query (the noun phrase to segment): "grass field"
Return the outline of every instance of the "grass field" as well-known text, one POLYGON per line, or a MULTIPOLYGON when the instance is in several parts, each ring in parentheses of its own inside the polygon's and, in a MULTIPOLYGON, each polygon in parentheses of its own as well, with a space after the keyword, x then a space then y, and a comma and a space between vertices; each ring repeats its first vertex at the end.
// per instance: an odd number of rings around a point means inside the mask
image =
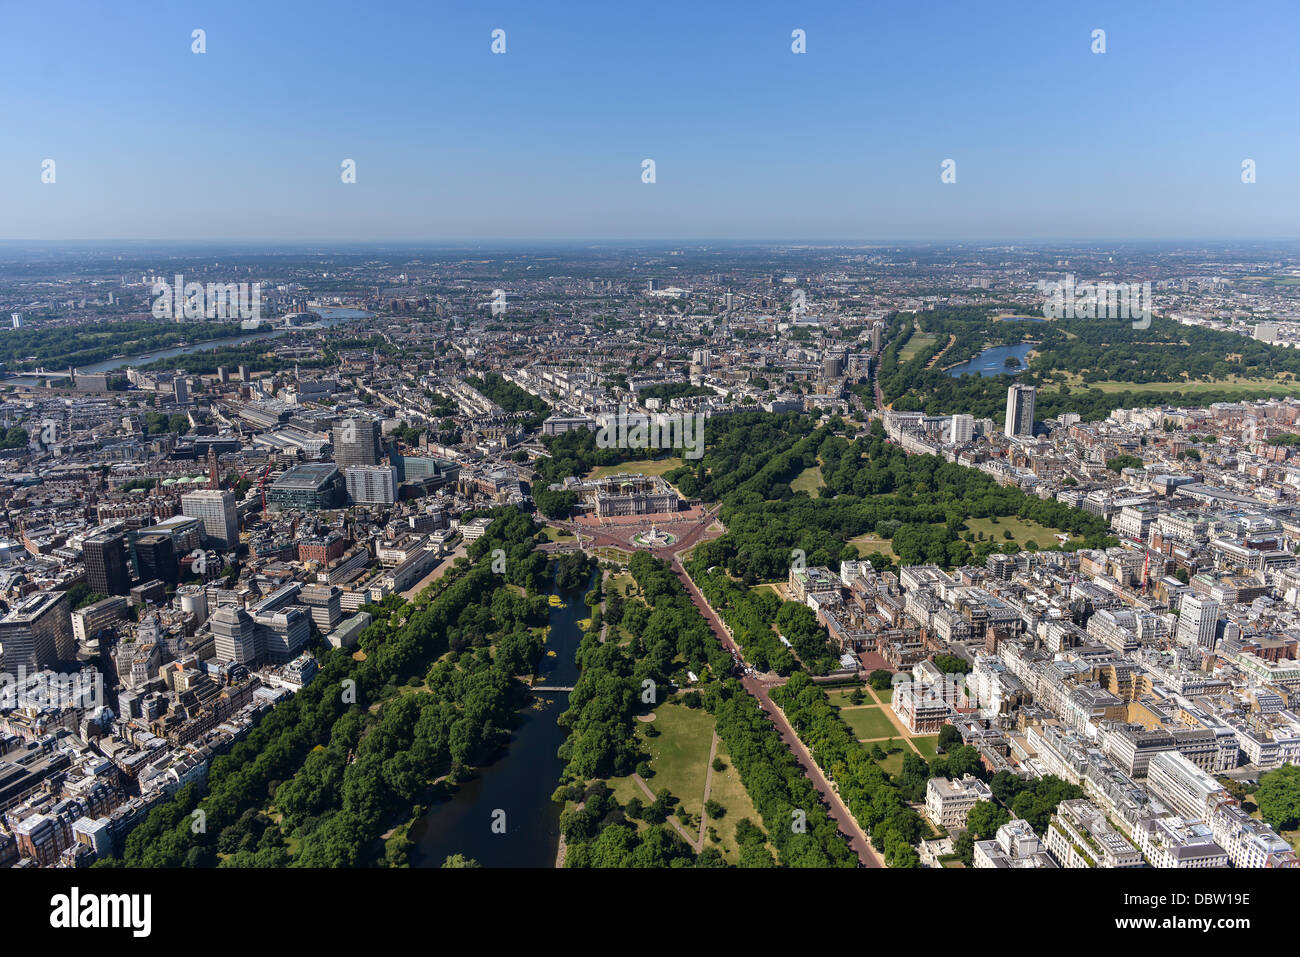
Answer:
POLYGON ((858 547, 859 554, 864 557, 873 553, 878 552, 892 559, 898 558, 893 551, 890 541, 869 533, 850 539, 848 543, 858 547))
POLYGON ((659 476, 682 466, 683 460, 679 457, 668 457, 661 459, 648 459, 632 461, 615 465, 595 467, 586 478, 598 478, 623 472, 651 476, 659 476))
POLYGON ((634 595, 636 591, 634 579, 628 571, 622 571, 609 577, 605 584, 606 595, 615 593, 626 598, 630 589, 634 595))
POLYGON ((682 808, 696 817, 702 812, 704 789, 714 718, 702 709, 692 709, 676 703, 666 703, 654 707, 655 719, 653 726, 662 733, 656 737, 645 737, 645 725, 639 725, 637 731, 651 756, 650 764, 655 773, 647 782, 653 791, 666 787, 681 803, 682 808))
POLYGON ((818 497, 820 489, 824 487, 825 483, 819 466, 815 465, 804 470, 790 482, 791 488, 794 492, 805 491, 812 497, 818 497))
POLYGON ((553 542, 574 540, 574 535, 568 531, 547 525, 543 527, 542 532, 546 536, 547 540, 553 542))
POLYGON ((1291 378, 1253 379, 1231 376, 1224 380, 1211 382, 1182 380, 1151 383, 1133 383, 1107 380, 1084 384, 1078 374, 1071 374, 1067 381, 1072 391, 1080 389, 1096 389, 1105 393, 1111 393, 1128 391, 1136 393, 1162 393, 1176 390, 1185 394, 1194 394, 1208 392, 1224 392, 1237 395, 1290 395, 1300 393, 1300 383, 1291 378))
MULTIPOLYGON (((735 828, 739 820, 747 817, 753 823, 761 827, 762 821, 739 777, 724 744, 719 740, 717 754, 727 766, 723 772, 714 771, 712 779, 711 799, 715 800, 727 810, 721 819, 710 819, 708 825, 716 830, 721 840, 720 844, 712 844, 706 833, 705 846, 719 847, 728 862, 734 864, 739 861, 739 850, 735 838, 735 828)), ((768 847, 775 858, 775 850, 769 843, 768 847)))
POLYGON ((904 757, 906 752, 898 752, 900 753, 887 755, 885 759, 876 762, 879 767, 887 773, 891 775, 898 775, 902 770, 904 757))
POLYGON ((938 734, 920 737, 915 737, 911 739, 912 743, 926 760, 933 759, 937 753, 937 746, 938 734))
POLYGON ((760 584, 753 586, 754 590, 764 589, 774 592, 782 601, 792 600, 788 584, 784 582, 770 582, 760 584))
POLYGON ((840 712, 840 716, 850 727, 858 739, 885 739, 899 734, 898 730, 880 706, 870 706, 868 707, 847 709, 840 712))
POLYGON ((937 336, 915 333, 899 352, 899 364, 905 363, 914 358, 917 354, 933 345, 937 341, 937 336))
MULTIPOLYGON (((839 690, 828 691, 827 696, 831 704, 838 708, 851 707, 853 704, 849 697, 852 693, 852 689, 837 689, 839 690)), ((875 703, 870 696, 869 692, 863 686, 862 693, 864 697, 861 703, 869 705, 875 703)))
POLYGON ((1029 540, 1034 540, 1041 549, 1056 544, 1055 534, 1062 533, 1061 529, 1046 527, 1030 520, 1023 520, 1015 516, 1000 517, 995 524, 990 518, 968 519, 964 527, 973 532, 982 532, 998 544, 1008 541, 1004 535, 1005 531, 1010 531, 1016 544, 1022 546, 1029 540))
MULTIPOLYGON (((637 722, 636 734, 651 756, 650 764, 655 773, 645 781, 654 793, 665 787, 679 800, 679 808, 695 817, 689 832, 694 840, 703 811, 704 789, 709 767, 709 755, 715 721, 708 712, 674 703, 665 703, 655 707, 653 725, 662 733, 657 737, 646 737, 648 724, 637 722)), ((716 846, 728 862, 734 864, 739 861, 739 850, 735 838, 735 827, 743 817, 762 827, 762 821, 734 766, 723 742, 719 740, 716 753, 726 766, 723 771, 713 773, 710 797, 726 809, 720 818, 710 818, 706 825, 715 829, 722 841, 713 843, 706 834, 704 846, 716 846)), ((648 804, 651 800, 630 776, 607 780, 618 802, 625 805, 633 796, 648 804)), ((775 848, 768 844, 769 849, 775 858, 775 848)), ((638 822, 638 828, 645 828, 645 822, 638 822)))

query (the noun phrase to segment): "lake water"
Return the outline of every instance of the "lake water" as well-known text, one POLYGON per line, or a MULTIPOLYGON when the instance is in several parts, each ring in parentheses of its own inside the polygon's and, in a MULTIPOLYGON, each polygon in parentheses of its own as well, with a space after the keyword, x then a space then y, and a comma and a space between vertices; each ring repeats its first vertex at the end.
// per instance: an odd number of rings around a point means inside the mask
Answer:
MULTIPOLYGON (((481 769, 475 778, 462 784, 449 800, 433 806, 425 817, 413 825, 409 836, 416 846, 412 854, 412 866, 439 867, 448 856, 459 853, 487 867, 554 868, 559 843, 561 806, 549 800, 559 783, 564 763, 556 754, 567 733, 555 722, 568 706, 568 692, 540 692, 541 707, 523 709, 506 751, 492 763, 481 769), (494 833, 492 826, 497 811, 505 812, 505 833, 494 833)), ((578 623, 589 615, 582 598, 594 584, 596 571, 583 589, 562 596, 567 606, 549 610, 550 631, 546 651, 555 651, 555 657, 542 657, 540 685, 574 686, 579 675, 575 657, 583 632, 578 623)))
POLYGON ((948 370, 949 376, 958 377, 968 374, 977 374, 983 378, 1008 373, 1013 374, 1023 371, 1026 367, 1024 359, 1037 343, 1020 343, 1015 345, 990 347, 971 360, 948 370), (1015 357, 1018 361, 1015 367, 1006 366, 1007 357, 1015 357))

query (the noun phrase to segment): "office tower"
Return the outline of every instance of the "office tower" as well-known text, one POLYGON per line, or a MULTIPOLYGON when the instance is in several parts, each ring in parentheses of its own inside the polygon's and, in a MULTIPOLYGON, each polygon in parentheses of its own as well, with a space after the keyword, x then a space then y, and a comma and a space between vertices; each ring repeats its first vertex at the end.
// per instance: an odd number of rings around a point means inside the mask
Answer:
POLYGON ((236 548, 239 542, 238 533, 239 522, 235 497, 233 492, 209 489, 190 492, 181 496, 182 514, 187 517, 202 519, 206 538, 220 544, 222 548, 228 550, 236 548))
POLYGON ((1008 391, 1004 432, 1009 436, 1032 436, 1033 432, 1036 391, 1035 387, 1016 383, 1011 385, 1008 391))
POLYGON ((334 449, 334 459, 340 470, 345 470, 348 466, 361 465, 378 465, 382 456, 382 448, 380 424, 376 421, 363 418, 352 418, 341 422, 332 429, 332 441, 334 449))
POLYGON ((231 661, 247 665, 253 664, 258 656, 256 624, 251 616, 241 608, 222 606, 213 613, 210 620, 210 626, 214 639, 215 657, 220 661, 231 661))
POLYGON ((179 567, 171 537, 163 534, 149 534, 138 538, 135 543, 136 565, 141 582, 156 580, 175 585, 179 579, 179 567))
POLYGON ((266 489, 266 501, 272 510, 295 509, 309 511, 336 508, 344 504, 346 493, 345 479, 338 467, 330 463, 311 463, 291 468, 266 489))
POLYGON ((968 442, 972 440, 974 432, 974 416, 963 414, 952 415, 950 430, 949 441, 955 444, 968 442))
POLYGON ((188 383, 184 376, 176 376, 173 380, 173 387, 175 400, 179 405, 188 402, 188 383))
POLYGON ((19 329, 23 328, 23 312, 15 312, 10 314, 13 329, 19 329))
POLYGON ((345 468, 345 477, 348 496, 355 504, 393 504, 397 497, 397 471, 393 466, 370 465, 355 465, 345 468))
POLYGON ((293 606, 253 615, 255 630, 255 642, 258 658, 273 664, 283 664, 291 661, 310 640, 312 621, 309 611, 301 607, 293 606))
POLYGON ((822 369, 822 374, 825 379, 833 379, 838 377, 843 374, 844 364, 844 359, 842 355, 834 354, 828 354, 823 358, 822 369))
POLYGON ((1180 608, 1175 636, 1178 643, 1187 647, 1212 650, 1216 642, 1216 624, 1218 617, 1219 603, 1212 598, 1188 594, 1183 599, 1180 608))
POLYGON ((87 583, 91 591, 107 596, 130 594, 131 580, 128 565, 126 543, 123 534, 105 533, 92 536, 86 540, 83 546, 83 559, 86 569, 87 583))
POLYGON ((240 365, 238 369, 239 378, 241 382, 246 383, 251 382, 251 377, 249 369, 247 365, 240 365))
POLYGON ((31 594, 18 603, 7 615, 0 619, 0 645, 3 649, 5 669, 10 673, 17 673, 21 667, 29 672, 56 666, 60 661, 71 662, 75 659, 76 647, 72 629, 69 598, 66 592, 45 591, 31 594))

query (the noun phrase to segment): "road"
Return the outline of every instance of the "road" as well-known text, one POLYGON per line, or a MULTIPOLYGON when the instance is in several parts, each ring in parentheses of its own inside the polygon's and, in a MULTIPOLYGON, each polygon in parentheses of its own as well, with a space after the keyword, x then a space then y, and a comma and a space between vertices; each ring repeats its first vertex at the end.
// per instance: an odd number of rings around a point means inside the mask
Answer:
MULTIPOLYGON (((864 867, 884 867, 883 861, 871 846, 869 839, 794 731, 784 713, 771 699, 768 686, 755 676, 746 675, 740 680, 746 691, 755 697, 769 719, 776 727, 783 741, 819 793, 831 817, 864 867)), ((695 604, 727 651, 743 657, 740 648, 731 637, 726 627, 686 572, 678 557, 674 554, 671 566, 695 604)))
POLYGON ((443 576, 452 566, 456 559, 466 555, 466 551, 463 542, 457 546, 455 550, 447 555, 442 562, 411 588, 401 593, 401 597, 406 600, 413 600, 427 585, 443 576))

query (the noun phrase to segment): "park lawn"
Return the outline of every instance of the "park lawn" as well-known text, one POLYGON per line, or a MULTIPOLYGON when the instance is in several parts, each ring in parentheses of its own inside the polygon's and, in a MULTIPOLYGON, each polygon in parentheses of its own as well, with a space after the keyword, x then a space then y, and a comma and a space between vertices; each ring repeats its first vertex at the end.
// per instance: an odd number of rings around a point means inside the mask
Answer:
POLYGON ((873 705, 861 708, 853 708, 842 710, 839 715, 850 727, 857 739, 884 739, 898 736, 898 731, 881 707, 873 705))
MULTIPOLYGON (((834 707, 841 708, 854 706, 850 698, 853 691, 852 687, 827 691, 827 696, 830 702, 834 707)), ((864 696, 863 700, 860 704, 869 705, 874 703, 864 686, 862 692, 864 696)))
POLYGON ((804 470, 790 482, 790 486, 793 492, 805 491, 813 498, 819 497, 820 489, 826 485, 819 466, 815 465, 804 470))
POLYGON ((1146 383, 1133 383, 1110 380, 1084 383, 1078 373, 1071 373, 1067 381, 1073 392, 1082 389, 1096 389, 1104 393, 1111 393, 1128 391, 1137 393, 1178 391, 1187 394, 1221 391, 1241 396, 1254 395, 1293 395, 1300 387, 1287 373, 1271 378, 1249 378, 1233 375, 1219 381, 1183 380, 1146 383))
POLYGON ((904 751, 896 754, 887 754, 885 758, 876 762, 879 767, 890 775, 896 775, 901 773, 903 765, 904 755, 904 751))
POLYGON ((680 806, 698 819, 703 807, 703 795, 714 723, 713 717, 702 709, 692 709, 680 704, 668 702, 654 706, 655 720, 653 724, 660 733, 658 737, 645 736, 646 724, 639 724, 637 731, 651 757, 650 764, 655 773, 647 782, 654 793, 665 787, 680 801, 680 806))
MULTIPOLYGON (((709 818, 706 827, 705 847, 711 846, 718 847, 729 864, 736 865, 739 860, 739 848, 735 838, 736 824, 745 817, 761 828, 763 823, 734 766, 723 742, 719 739, 716 755, 728 765, 724 771, 714 772, 712 778, 711 797, 726 809, 722 819, 709 818), (721 840, 721 844, 714 844, 707 835, 707 827, 715 828, 721 840)), ((767 846, 775 860, 777 851, 769 842, 767 846)))
POLYGON ((647 459, 631 461, 613 465, 596 467, 585 477, 590 478, 600 478, 622 472, 650 476, 661 476, 667 472, 680 468, 683 464, 683 459, 677 456, 660 459, 647 459))
POLYGON ((933 345, 937 340, 937 336, 923 334, 916 332, 912 336, 899 352, 898 360, 899 364, 903 364, 914 358, 917 354, 933 345))
POLYGON ((635 580, 628 571, 622 571, 609 577, 605 584, 605 591, 607 595, 616 593, 625 599, 629 598, 629 588, 632 593, 636 592, 635 580))
POLYGON ((542 531, 548 541, 553 542, 572 540, 574 539, 574 535, 566 530, 547 525, 543 527, 542 531))
POLYGON ((897 555, 893 552, 890 540, 881 538, 873 534, 869 533, 850 539, 847 543, 857 547, 860 556, 865 557, 873 553, 878 552, 891 559, 897 559, 897 555))
POLYGON ((1056 535, 1064 532, 1060 529, 1047 527, 1031 520, 1027 520, 1014 516, 999 517, 995 524, 990 518, 970 518, 965 523, 965 528, 972 532, 982 532, 999 545, 1009 541, 1004 536, 1004 532, 1009 530, 1013 536, 1012 540, 1020 547, 1032 539, 1041 548, 1047 548, 1057 544, 1056 535))
POLYGON ((911 742, 915 746, 922 756, 929 760, 933 759, 937 754, 937 746, 938 734, 911 738, 911 742))
POLYGON ((892 694, 893 690, 892 686, 883 690, 877 690, 873 689, 876 696, 886 707, 892 704, 892 694))
MULTIPOLYGON (((614 777, 606 780, 607 784, 613 792, 620 806, 625 806, 631 798, 638 797, 644 805, 651 803, 651 799, 647 797, 642 789, 636 784, 631 775, 623 777, 614 777)), ((648 782, 653 787, 652 782, 648 782)))
POLYGON ((773 582, 763 583, 753 586, 754 590, 766 589, 771 591, 779 598, 783 601, 792 600, 788 584, 783 581, 781 582, 773 582))

